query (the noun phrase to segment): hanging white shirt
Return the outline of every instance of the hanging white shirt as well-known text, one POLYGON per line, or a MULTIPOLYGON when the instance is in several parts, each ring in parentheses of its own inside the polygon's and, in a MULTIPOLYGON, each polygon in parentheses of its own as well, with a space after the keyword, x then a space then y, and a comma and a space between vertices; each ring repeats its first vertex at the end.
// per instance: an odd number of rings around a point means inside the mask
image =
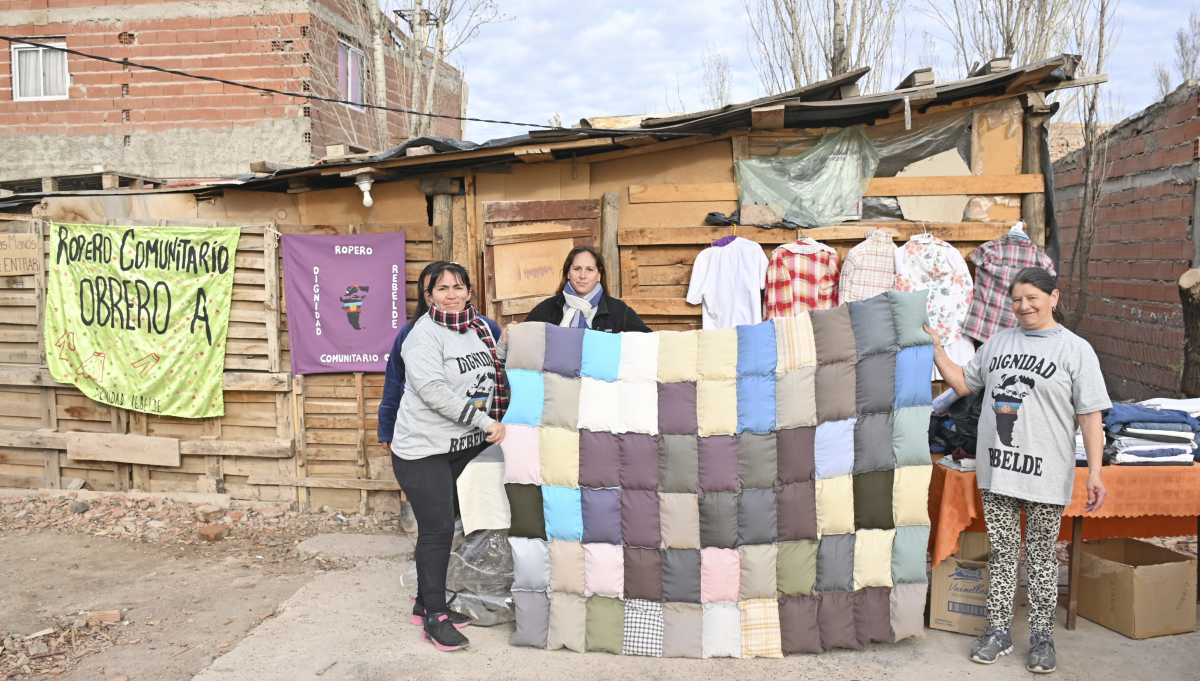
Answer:
POLYGON ((760 323, 762 319, 761 291, 764 287, 769 262, 762 248, 757 242, 739 237, 726 245, 707 248, 698 255, 694 263, 686 299, 690 304, 703 304, 703 329, 727 328, 760 323))

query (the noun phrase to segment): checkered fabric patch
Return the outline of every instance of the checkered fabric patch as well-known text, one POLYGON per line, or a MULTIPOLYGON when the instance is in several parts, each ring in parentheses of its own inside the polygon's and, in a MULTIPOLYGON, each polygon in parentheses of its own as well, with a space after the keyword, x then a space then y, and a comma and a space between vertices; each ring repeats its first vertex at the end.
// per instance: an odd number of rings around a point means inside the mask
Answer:
POLYGON ((627 599, 625 603, 625 615, 622 654, 658 657, 663 655, 664 620, 663 603, 637 599, 627 599))

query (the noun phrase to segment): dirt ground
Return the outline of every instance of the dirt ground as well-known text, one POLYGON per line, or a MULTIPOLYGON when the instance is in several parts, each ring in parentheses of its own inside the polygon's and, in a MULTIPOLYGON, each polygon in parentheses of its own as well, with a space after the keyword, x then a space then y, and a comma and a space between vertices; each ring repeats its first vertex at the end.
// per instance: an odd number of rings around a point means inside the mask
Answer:
MULTIPOLYGON (((268 507, 234 509, 176 503, 169 500, 98 495, 88 497, 86 511, 71 497, 0 496, 0 679, 38 679, 158 681, 388 681, 398 679, 530 679, 560 681, 565 678, 644 679, 725 679, 785 675, 790 679, 948 681, 1023 678, 1024 612, 1018 612, 1017 653, 988 668, 965 660, 969 637, 930 630, 923 639, 781 660, 668 660, 540 651, 507 645, 511 625, 467 629, 472 648, 452 655, 437 653, 407 621, 412 546, 394 517, 358 518, 329 513, 299 515, 268 507), (222 525, 224 537, 210 543, 200 535, 200 527, 222 525)), ((1058 631, 1059 679, 1098 681, 1200 681, 1200 633, 1134 641, 1081 619, 1076 631, 1058 631)))
POLYGON ((171 681, 189 680, 276 611, 276 607, 317 574, 351 565, 349 561, 296 551, 301 541, 320 532, 388 532, 401 535, 397 517, 358 518, 332 513, 300 515, 267 504, 238 509, 174 501, 170 498, 91 493, 67 495, 24 494, 9 490, 0 496, 0 680, 44 678, 105 681, 117 677, 171 681), (222 538, 209 542, 201 533, 202 528, 215 528, 222 538), (93 621, 107 614, 110 622, 93 621))

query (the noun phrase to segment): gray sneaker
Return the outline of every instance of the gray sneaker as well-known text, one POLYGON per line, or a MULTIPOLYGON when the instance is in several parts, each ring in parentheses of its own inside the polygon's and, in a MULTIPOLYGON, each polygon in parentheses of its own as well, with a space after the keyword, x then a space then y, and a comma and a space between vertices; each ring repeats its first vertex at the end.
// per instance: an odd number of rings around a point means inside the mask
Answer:
POLYGON ((1051 636, 1043 634, 1033 634, 1030 638, 1030 649, 1027 655, 1026 669, 1032 673, 1047 674, 1056 671, 1056 656, 1055 645, 1051 636))
POLYGON ((971 645, 970 659, 977 663, 990 665, 994 663, 1002 656, 1010 654, 1013 649, 1012 639, 1009 630, 989 629, 971 645))

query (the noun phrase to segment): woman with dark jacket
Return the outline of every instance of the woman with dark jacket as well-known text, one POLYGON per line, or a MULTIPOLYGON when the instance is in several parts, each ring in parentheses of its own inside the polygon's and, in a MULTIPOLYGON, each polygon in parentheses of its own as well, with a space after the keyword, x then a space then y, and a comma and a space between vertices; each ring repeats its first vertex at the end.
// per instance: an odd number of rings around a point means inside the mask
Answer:
POLYGON ((608 294, 604 287, 606 272, 603 258, 594 248, 581 246, 571 250, 564 261, 562 286, 560 292, 536 305, 526 318, 526 322, 543 322, 560 326, 584 328, 608 332, 651 332, 649 328, 632 308, 619 299, 608 294))
MULTIPOLYGON (((378 410, 378 440, 392 457, 393 467, 406 495, 401 521, 405 524, 405 510, 412 516, 426 516, 425 527, 419 527, 414 517, 407 532, 419 532, 418 544, 423 563, 440 563, 443 553, 448 554, 455 511, 435 513, 431 522, 429 506, 437 507, 444 496, 453 498, 455 492, 430 488, 429 482, 438 478, 418 468, 447 468, 440 459, 447 459, 450 477, 456 480, 464 467, 482 447, 477 446, 447 455, 433 456, 415 461, 400 461, 404 456, 393 451, 393 438, 398 435, 403 437, 410 428, 397 429, 398 416, 406 390, 406 368, 403 352, 406 342, 418 323, 430 316, 431 304, 445 303, 446 293, 439 291, 435 297, 435 282, 444 275, 461 280, 469 292, 469 282, 461 266, 443 261, 435 261, 426 266, 418 277, 418 297, 416 314, 398 333, 387 363, 384 390, 378 410)), ((451 629, 460 629, 471 623, 471 618, 439 605, 449 603, 445 597, 445 570, 439 564, 431 569, 422 564, 418 570, 418 592, 412 610, 412 623, 425 627, 427 636, 443 651, 466 646, 466 638, 451 629), (426 601, 436 601, 433 612, 426 608, 426 601), (445 617, 445 622, 438 622, 437 617, 445 617)), ((491 320, 478 314, 497 344, 502 337, 500 328, 491 320)), ((410 400, 421 397, 420 393, 411 389, 410 400)), ((453 312, 464 306, 460 300, 456 300, 453 312)))

